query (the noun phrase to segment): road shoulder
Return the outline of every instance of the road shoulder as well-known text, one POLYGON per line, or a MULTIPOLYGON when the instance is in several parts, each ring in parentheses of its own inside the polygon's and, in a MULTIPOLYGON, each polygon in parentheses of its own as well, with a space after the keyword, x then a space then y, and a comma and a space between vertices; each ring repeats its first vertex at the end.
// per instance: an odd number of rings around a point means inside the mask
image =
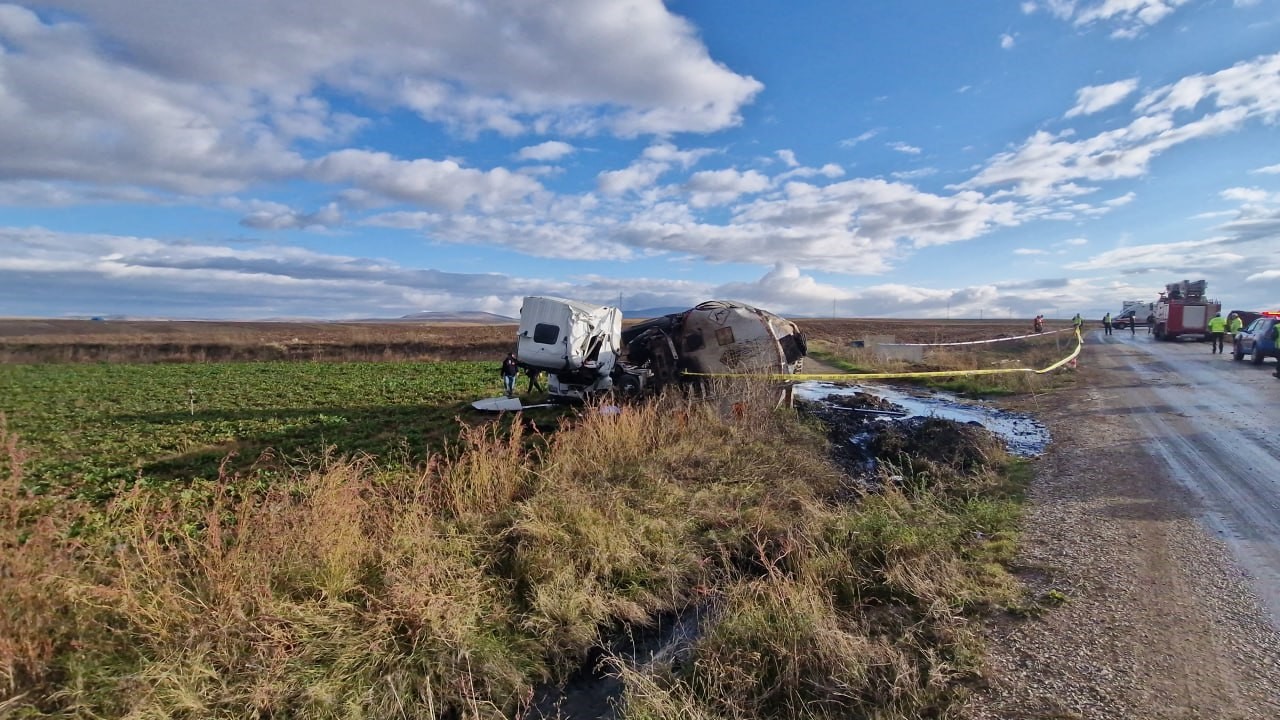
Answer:
POLYGON ((1055 442, 1038 464, 1037 477, 1030 491, 1022 548, 1016 566, 1032 598, 1059 592, 1067 601, 1038 618, 1001 617, 989 624, 988 686, 975 696, 974 717, 985 718, 1280 718, 1280 642, 1223 542, 1209 535, 1198 521, 1196 503, 1154 460, 1108 389, 1126 381, 1115 366, 1093 352, 1081 369, 1078 386, 1038 401, 1055 442))

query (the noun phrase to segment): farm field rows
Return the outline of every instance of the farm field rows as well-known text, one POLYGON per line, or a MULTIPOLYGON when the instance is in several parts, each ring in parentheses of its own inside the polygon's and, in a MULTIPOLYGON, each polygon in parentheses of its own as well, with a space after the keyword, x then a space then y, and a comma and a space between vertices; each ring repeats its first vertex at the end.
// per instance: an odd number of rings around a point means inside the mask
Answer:
POLYGON ((384 464, 421 457, 457 435, 456 417, 473 398, 499 391, 496 363, 470 362, 420 363, 353 363, 275 362, 268 363, 0 365, 0 411, 31 457, 27 467, 27 486, 38 492, 68 492, 91 499, 112 496, 123 482, 162 486, 176 479, 214 480, 225 457, 233 452, 232 468, 248 467, 269 447, 283 460, 331 449, 339 455, 368 453, 384 464))

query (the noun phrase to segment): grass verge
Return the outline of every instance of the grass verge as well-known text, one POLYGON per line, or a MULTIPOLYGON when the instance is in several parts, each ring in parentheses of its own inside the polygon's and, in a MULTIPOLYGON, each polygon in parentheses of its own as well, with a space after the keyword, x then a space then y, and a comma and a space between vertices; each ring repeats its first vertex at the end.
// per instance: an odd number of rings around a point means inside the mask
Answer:
POLYGON ((821 432, 771 401, 721 397, 710 402, 671 397, 611 414, 586 411, 552 436, 530 442, 521 423, 465 429, 456 449, 411 468, 383 468, 365 456, 323 457, 279 475, 259 493, 241 492, 249 479, 224 470, 209 503, 185 503, 181 494, 139 486, 99 507, 74 498, 53 506, 25 491, 24 468, 30 461, 13 435, 0 428, 0 706, 18 717, 86 716, 101 717, 515 717, 525 711, 538 683, 564 681, 617 631, 645 627, 661 615, 693 606, 712 608, 714 619, 679 660, 642 670, 626 668, 625 717, 943 717, 956 712, 980 666, 981 645, 973 618, 1017 595, 1002 566, 1011 551, 1018 519, 1017 477, 994 444, 976 468, 913 462, 885 492, 852 498, 848 480, 826 460, 821 432), (72 521, 96 513, 98 533, 75 535, 72 521))

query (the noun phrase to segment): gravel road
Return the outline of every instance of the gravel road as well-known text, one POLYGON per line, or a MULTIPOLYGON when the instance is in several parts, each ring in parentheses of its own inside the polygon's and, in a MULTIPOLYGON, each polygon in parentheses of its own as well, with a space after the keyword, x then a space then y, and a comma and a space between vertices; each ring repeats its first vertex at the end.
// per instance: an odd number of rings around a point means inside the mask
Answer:
POLYGON ((1035 596, 1057 590, 1069 600, 1036 620, 995 620, 990 628, 989 687, 975 698, 973 715, 982 718, 1280 718, 1280 428, 1280 381, 1271 376, 1274 366, 1232 362, 1230 354, 1212 355, 1206 343, 1157 343, 1145 335, 1118 331, 1110 337, 1091 332, 1081 363, 1078 388, 1027 401, 1053 432, 1054 440, 1033 484, 1019 570, 1035 596))

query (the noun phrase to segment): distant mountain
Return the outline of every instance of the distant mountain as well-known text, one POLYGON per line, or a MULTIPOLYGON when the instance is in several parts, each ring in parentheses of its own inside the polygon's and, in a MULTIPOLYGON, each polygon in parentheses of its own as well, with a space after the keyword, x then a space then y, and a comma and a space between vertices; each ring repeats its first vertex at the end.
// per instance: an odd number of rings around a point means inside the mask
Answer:
POLYGON ((678 307, 667 307, 636 309, 623 309, 623 317, 629 319, 643 319, 660 317, 671 314, 683 312, 689 310, 691 306, 682 306, 678 307))
POLYGON ((394 319, 369 320, 368 322, 442 322, 488 324, 502 324, 517 323, 517 319, 492 313, 477 311, 424 311, 407 315, 394 319))

